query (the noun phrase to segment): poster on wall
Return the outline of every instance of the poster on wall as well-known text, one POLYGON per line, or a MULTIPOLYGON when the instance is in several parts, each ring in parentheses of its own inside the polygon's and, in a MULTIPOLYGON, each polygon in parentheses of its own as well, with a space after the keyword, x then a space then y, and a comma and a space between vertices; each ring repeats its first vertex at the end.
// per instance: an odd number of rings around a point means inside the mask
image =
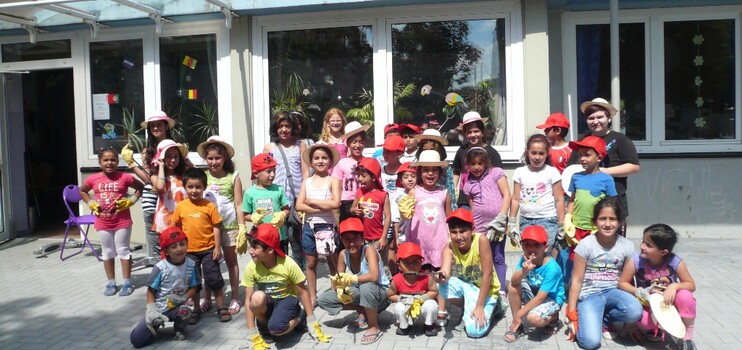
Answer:
POLYGON ((110 113, 108 97, 110 95, 106 93, 100 94, 93 94, 93 120, 110 120, 110 113))

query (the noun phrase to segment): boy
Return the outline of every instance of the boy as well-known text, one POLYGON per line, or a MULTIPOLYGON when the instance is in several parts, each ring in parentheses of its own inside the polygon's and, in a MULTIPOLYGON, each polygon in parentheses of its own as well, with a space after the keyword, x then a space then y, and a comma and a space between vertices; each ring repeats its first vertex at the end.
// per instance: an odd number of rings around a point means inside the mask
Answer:
POLYGON ((255 184, 246 190, 243 197, 242 213, 245 217, 245 222, 252 222, 254 226, 263 223, 271 223, 279 230, 280 236, 280 246, 283 251, 287 251, 288 247, 288 236, 286 230, 283 226, 285 219, 289 213, 289 203, 283 188, 273 183, 277 164, 273 157, 270 154, 264 153, 255 156, 252 160, 252 174, 251 179, 256 180, 255 184))
POLYGON ((153 268, 147 282, 147 306, 145 316, 135 327, 130 334, 130 341, 135 348, 141 348, 154 342, 158 327, 168 321, 173 321, 177 340, 185 340, 185 327, 191 313, 190 308, 184 305, 186 299, 194 297, 198 292, 198 283, 195 262, 187 257, 188 239, 184 232, 178 227, 169 227, 161 232, 159 240, 160 242, 162 259, 153 268))
POLYGON ((274 336, 279 336, 287 334, 297 327, 304 328, 309 324, 309 335, 317 341, 328 343, 331 337, 323 334, 321 326, 316 320, 305 283, 306 278, 298 265, 291 257, 287 257, 280 245, 279 234, 276 228, 270 224, 259 224, 254 226, 249 236, 249 253, 252 259, 247 265, 244 271, 241 283, 245 288, 245 299, 248 337, 252 343, 253 349, 262 350, 271 348, 268 344, 274 342, 274 336), (300 302, 304 309, 299 308, 300 302), (255 324, 257 320, 257 330, 255 324))
POLYGON ((468 198, 463 194, 461 190, 468 174, 468 169, 466 169, 466 155, 469 149, 473 147, 481 147, 486 150, 490 159, 492 166, 502 168, 503 166, 501 158, 498 152, 490 145, 486 143, 484 139, 486 118, 482 118, 477 111, 471 111, 464 114, 461 128, 465 137, 468 142, 462 145, 457 151, 452 163, 453 177, 454 185, 457 190, 456 196, 457 202, 457 207, 469 208, 468 198))
POLYGON ((357 328, 368 327, 361 339, 361 344, 365 345, 375 343, 382 335, 378 322, 378 313, 386 309, 389 304, 387 293, 389 285, 388 277, 384 274, 380 254, 374 249, 366 249, 370 246, 364 244, 363 236, 364 226, 359 218, 349 218, 339 224, 340 239, 344 246, 337 263, 337 275, 331 277, 333 288, 321 294, 317 300, 319 307, 326 311, 333 316, 337 315, 341 310, 353 310, 358 312, 358 318, 354 321, 357 328))
POLYGON ((436 300, 438 293, 437 286, 430 274, 420 274, 423 259, 421 247, 411 242, 400 244, 397 257, 400 273, 393 276, 387 295, 391 301, 395 302, 393 311, 399 323, 396 335, 409 335, 411 323, 422 314, 424 321, 424 335, 429 336, 436 336, 439 332, 434 324, 438 307, 436 300))
POLYGON ((559 311, 566 298, 561 269, 554 259, 546 254, 548 247, 548 236, 544 227, 536 225, 526 228, 522 233, 521 244, 524 254, 521 258, 511 279, 508 293, 513 320, 504 337, 507 342, 513 343, 526 333, 522 320, 525 316, 530 325, 536 327, 543 327, 543 333, 547 335, 553 335, 558 332, 559 324, 559 311))
MULTIPOLYGON (((384 128, 384 140, 391 136, 400 136, 399 129, 399 125, 395 123, 387 124, 384 128)), ((383 153, 383 145, 380 145, 381 148, 376 149, 371 157, 375 159, 382 165, 386 164, 385 156, 384 158, 383 153)))
POLYGON ((557 112, 548 116, 547 121, 543 124, 537 125, 536 128, 540 129, 544 129, 544 133, 549 141, 551 145, 549 154, 553 165, 559 172, 561 174, 567 166, 571 156, 572 150, 565 139, 568 133, 570 127, 570 123, 567 117, 562 112, 557 112))
MULTIPOLYGON (((383 190, 383 186, 381 182, 381 169, 379 164, 374 158, 364 158, 359 161, 355 171, 358 177, 359 187, 354 201, 351 207, 351 211, 358 217, 362 219, 363 225, 364 239, 366 244, 373 244, 378 251, 384 256, 388 242, 387 235, 390 226, 391 218, 389 199, 387 193, 383 190)), ((392 239, 396 242, 396 236, 392 239)))
POLYGON ((397 274, 396 263, 396 252, 398 244, 399 222, 399 214, 397 205, 392 196, 397 190, 397 171, 403 166, 399 161, 405 150, 405 143, 401 136, 395 135, 390 135, 385 140, 382 146, 384 158, 387 159, 387 163, 382 166, 381 177, 383 188, 389 195, 390 203, 391 223, 387 234, 388 250, 387 259, 383 264, 389 268, 391 275, 397 274))
POLYGON ((500 283, 493 275, 494 266, 489 241, 483 234, 473 232, 474 220, 471 212, 463 208, 459 208, 450 214, 446 220, 450 233, 450 243, 445 246, 440 273, 435 277, 439 287, 439 304, 438 321, 441 326, 445 325, 446 316, 445 305, 447 299, 459 299, 453 301, 463 304, 463 322, 468 338, 480 338, 485 336, 489 330, 492 320, 503 317, 506 307, 499 298, 500 283))
MULTIPOLYGON (((171 219, 171 225, 180 227, 188 238, 188 257, 194 261, 199 283, 199 292, 202 278, 207 286, 214 294, 218 315, 220 322, 227 322, 231 320, 231 316, 228 310, 224 305, 223 294, 224 281, 220 270, 219 261, 222 257, 221 246, 221 232, 220 227, 222 219, 215 204, 202 197, 208 181, 206 175, 201 169, 191 168, 184 173, 183 180, 187 195, 186 199, 179 202, 176 206, 171 219)), ((202 313, 208 311, 200 308, 199 293, 195 293, 192 299, 196 310, 190 318, 191 325, 197 323, 202 313)))
POLYGON ((401 163, 406 163, 415 161, 418 147, 418 142, 415 137, 416 135, 420 134, 420 129, 416 125, 410 124, 401 124, 397 127, 400 133, 405 142, 405 151, 400 160, 401 163))

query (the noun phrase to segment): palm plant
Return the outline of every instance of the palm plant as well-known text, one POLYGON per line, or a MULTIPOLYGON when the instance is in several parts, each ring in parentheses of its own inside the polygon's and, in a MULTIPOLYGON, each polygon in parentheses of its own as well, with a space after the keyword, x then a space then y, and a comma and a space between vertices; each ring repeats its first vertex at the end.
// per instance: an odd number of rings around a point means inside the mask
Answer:
POLYGON ((197 139, 199 143, 206 140, 210 136, 219 134, 218 121, 218 108, 214 102, 204 101, 200 107, 196 107, 197 112, 192 116, 196 119, 192 125, 193 131, 193 135, 198 137, 197 139))
POLYGON ((125 138, 127 143, 137 151, 141 151, 144 147, 145 141, 143 134, 144 129, 140 127, 136 120, 133 107, 132 109, 123 108, 122 124, 116 124, 123 129, 125 138))
MULTIPOLYGON (((363 102, 362 107, 350 109, 347 113, 348 117, 356 120, 365 125, 369 125, 373 123, 374 119, 374 102, 373 91, 364 89, 357 94, 363 102)), ((399 101, 412 95, 416 90, 416 87, 414 83, 403 84, 402 82, 395 82, 393 89, 393 103, 395 120, 407 120, 412 118, 412 114, 406 107, 398 107, 399 101)))

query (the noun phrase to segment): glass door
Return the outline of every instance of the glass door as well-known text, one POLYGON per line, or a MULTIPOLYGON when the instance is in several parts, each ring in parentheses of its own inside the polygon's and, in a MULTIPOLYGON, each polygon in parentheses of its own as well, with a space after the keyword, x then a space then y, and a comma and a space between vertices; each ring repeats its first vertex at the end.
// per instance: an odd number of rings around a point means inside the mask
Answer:
MULTIPOLYGON (((7 137, 8 131, 7 118, 0 118, 0 242, 6 241, 10 239, 10 227, 9 223, 10 217, 10 206, 6 205, 9 203, 9 192, 5 189, 9 189, 8 180, 7 147, 7 137)), ((4 93, 0 95, 0 106, 5 107, 5 96, 4 93)), ((5 86, 7 73, 0 76, 2 86, 5 86)), ((0 91, 4 91, 4 89, 0 89, 0 91)))

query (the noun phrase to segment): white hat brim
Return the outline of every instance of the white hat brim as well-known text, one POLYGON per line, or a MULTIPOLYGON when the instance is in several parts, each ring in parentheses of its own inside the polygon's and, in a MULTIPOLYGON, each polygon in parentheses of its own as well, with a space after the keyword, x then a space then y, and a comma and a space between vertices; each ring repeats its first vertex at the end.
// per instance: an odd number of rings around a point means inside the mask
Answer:
POLYGON ((448 145, 448 140, 447 140, 441 136, 429 135, 419 134, 421 135, 416 135, 415 137, 418 141, 418 142, 422 140, 431 140, 436 141, 442 144, 443 145, 448 145))
POLYGON ((591 106, 596 105, 601 107, 607 110, 609 114, 608 117, 612 117, 615 116, 618 111, 617 110, 612 104, 608 103, 597 102, 591 101, 586 101, 581 104, 580 107, 581 112, 584 114, 586 109, 591 106))
POLYGON ((413 162, 412 161, 411 166, 416 167, 426 166, 441 167, 445 168, 449 166, 448 162, 444 161, 434 162, 423 161, 421 162, 413 162))
POLYGON ((656 320, 660 327, 673 336, 680 339, 684 339, 686 332, 686 328, 677 310, 674 305, 666 305, 664 302, 664 296, 659 293, 650 294, 649 301, 652 312, 653 319, 656 320))
POLYGON ((230 159, 234 157, 235 151, 233 147, 224 141, 210 141, 208 140, 201 143, 197 146, 197 153, 204 159, 206 158, 206 154, 205 149, 209 144, 216 143, 221 144, 226 150, 230 159))
POLYGON ((346 140, 351 137, 361 132, 363 132, 367 131, 370 127, 370 125, 365 125, 353 130, 345 134, 341 137, 342 140, 346 140))

